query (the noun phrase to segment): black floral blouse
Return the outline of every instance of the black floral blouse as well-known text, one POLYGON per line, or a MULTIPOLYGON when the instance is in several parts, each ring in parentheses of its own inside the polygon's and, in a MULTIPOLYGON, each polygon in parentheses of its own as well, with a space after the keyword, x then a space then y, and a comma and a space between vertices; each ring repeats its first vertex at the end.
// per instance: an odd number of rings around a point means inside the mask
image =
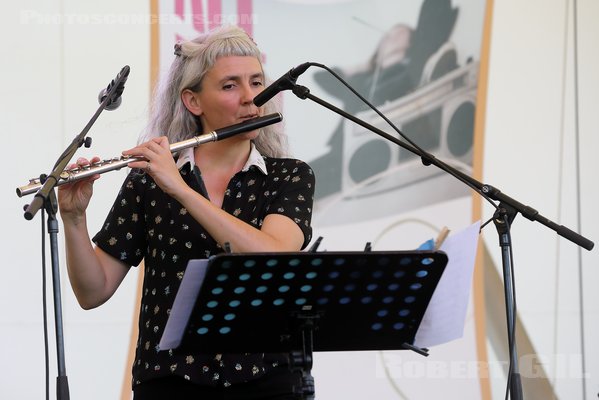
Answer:
MULTIPOLYGON (((184 207, 161 190, 149 175, 134 171, 127 177, 101 230, 92 240, 107 253, 133 267, 145 260, 143 290, 139 320, 139 334, 133 371, 133 385, 154 378, 170 375, 177 375, 198 384, 224 387, 258 378, 284 360, 279 356, 266 354, 191 354, 179 350, 159 351, 158 345, 188 260, 209 257, 223 251, 213 238, 192 218, 184 207)), ((230 180, 222 206, 224 210, 259 229, 268 213, 282 214, 294 220, 304 233, 304 248, 310 242, 312 230, 310 225, 314 190, 314 174, 307 164, 298 160, 260 157, 259 163, 245 168, 230 180)), ((192 188, 206 196, 199 170, 187 163, 179 169, 184 179, 192 188)))

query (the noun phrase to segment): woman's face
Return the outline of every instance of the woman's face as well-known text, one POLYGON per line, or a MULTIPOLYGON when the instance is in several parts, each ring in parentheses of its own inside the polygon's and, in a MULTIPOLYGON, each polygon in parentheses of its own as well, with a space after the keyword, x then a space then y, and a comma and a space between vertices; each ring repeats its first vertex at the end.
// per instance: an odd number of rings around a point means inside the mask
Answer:
MULTIPOLYGON (((205 75, 202 82, 200 91, 194 94, 199 106, 198 110, 202 123, 204 133, 238 123, 260 116, 261 110, 253 104, 253 98, 264 89, 264 76, 260 62, 255 57, 247 56, 229 56, 218 58, 213 66, 205 75)), ((252 138, 258 133, 256 132, 250 137, 252 138)))

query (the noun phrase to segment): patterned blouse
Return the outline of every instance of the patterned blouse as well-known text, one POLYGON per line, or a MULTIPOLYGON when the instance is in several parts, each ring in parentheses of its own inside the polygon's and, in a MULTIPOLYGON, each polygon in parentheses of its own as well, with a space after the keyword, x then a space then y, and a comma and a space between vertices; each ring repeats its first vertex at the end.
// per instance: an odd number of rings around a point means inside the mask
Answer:
MULTIPOLYGON (((155 378, 170 375, 177 375, 198 384, 224 387, 258 378, 283 360, 280 355, 258 354, 196 354, 179 350, 159 351, 158 345, 188 260, 209 257, 224 251, 203 227, 193 219, 182 205, 162 191, 149 175, 133 170, 127 177, 103 226, 93 240, 104 251, 132 267, 145 260, 143 291, 139 316, 139 334, 133 371, 133 385, 155 378)), ((312 233, 310 224, 314 189, 314 176, 310 166, 299 160, 262 157, 253 146, 247 166, 230 180, 222 205, 223 210, 259 229, 266 215, 275 213, 285 215, 297 223, 304 235, 304 248, 310 242, 312 233)), ((199 169, 193 165, 193 156, 188 153, 179 157, 180 173, 189 186, 207 198, 199 169)))

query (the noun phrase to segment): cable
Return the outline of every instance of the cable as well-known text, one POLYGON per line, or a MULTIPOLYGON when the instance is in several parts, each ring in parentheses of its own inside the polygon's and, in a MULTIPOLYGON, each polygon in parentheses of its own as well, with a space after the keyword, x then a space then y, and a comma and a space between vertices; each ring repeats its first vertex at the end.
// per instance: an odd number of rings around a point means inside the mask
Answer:
MULTIPOLYGON (((581 207, 580 154, 579 107, 578 56, 578 35, 577 0, 573 0, 573 38, 574 60, 574 101, 575 147, 576 169, 575 171, 576 179, 577 224, 580 231, 582 225, 581 220, 581 207)), ((581 382, 582 386, 583 400, 586 400, 586 371, 584 321, 584 284, 582 264, 582 249, 577 246, 579 279, 578 278, 579 292, 580 316, 580 336, 582 375, 581 382)))
MULTIPOLYGON (((506 235, 510 245, 508 246, 510 262, 509 268, 511 275, 511 294, 513 301, 511 318, 508 324, 509 365, 506 388, 505 399, 507 400, 511 392, 512 377, 512 373, 517 360, 513 359, 516 357, 515 345, 516 335, 516 311, 517 313, 513 256, 513 252, 511 242, 511 237, 510 222, 507 213, 504 217, 504 222, 506 226, 506 235)), ((337 73, 326 66, 318 63, 310 63, 311 65, 325 69, 382 118, 386 122, 404 139, 415 148, 421 152, 422 161, 426 164, 424 156, 432 158, 435 157, 426 152, 398 129, 390 120, 373 105, 342 79, 337 73)), ((496 209, 499 207, 491 198, 466 180, 454 174, 441 161, 440 165, 435 164, 437 167, 453 176, 465 184, 478 193, 496 209)), ((481 228, 485 225, 491 221, 487 221, 481 228)))
POLYGON ((49 350, 48 329, 47 306, 46 295, 47 297, 46 289, 47 285, 46 278, 46 269, 45 246, 45 209, 41 208, 41 224, 42 238, 41 242, 42 274, 42 298, 43 320, 44 347, 45 361, 45 378, 46 400, 49 400, 49 350))
MULTIPOLYGON (((376 112, 379 116, 405 140, 413 147, 420 151, 422 155, 425 155, 430 158, 434 158, 435 157, 425 151, 402 132, 381 112, 352 87, 340 76, 334 71, 325 65, 320 63, 310 62, 310 65, 321 68, 327 71, 331 74, 355 95, 371 109, 376 112)), ((434 164, 444 171, 448 173, 465 184, 478 193, 496 209, 497 205, 490 198, 475 187, 469 182, 454 174, 442 163, 439 165, 434 164)), ((424 161, 424 157, 422 156, 424 161)))
MULTIPOLYGON (((564 14, 564 31, 562 61, 561 107, 560 114, 560 148, 558 164, 557 197, 557 221, 562 221, 562 209, 563 205, 562 200, 564 173, 564 158, 565 124, 566 92, 567 70, 567 62, 570 10, 570 1, 566 0, 564 14)), ((553 354, 558 354, 558 345, 560 318, 558 305, 560 300, 560 266, 561 242, 557 236, 555 239, 555 258, 554 289, 555 297, 553 306, 554 308, 554 314, 553 335, 554 339, 553 346, 553 354)), ((554 361, 550 380, 555 386, 557 374, 557 363, 554 361)))
POLYGON ((486 221, 487 222, 482 223, 480 227, 479 232, 482 232, 482 229, 491 222, 493 221, 493 217, 492 217, 490 218, 486 221))
MULTIPOLYGON (((511 276, 512 300, 513 304, 512 317, 511 326, 512 324, 512 330, 510 333, 511 337, 510 341, 511 345, 515 350, 516 346, 516 335, 517 313, 516 291, 515 286, 514 264, 513 249, 513 244, 511 236, 511 226, 508 225, 507 232, 506 232, 510 244, 509 249, 510 264, 511 276)), ((517 356, 516 351, 511 351, 512 355, 517 356)), ((507 224, 508 219, 506 215, 505 220, 507 224)), ((514 362, 513 358, 511 357, 511 364, 514 362)), ((513 365, 511 365, 510 370, 513 370, 513 365)), ((517 371, 518 375, 521 372, 517 371)))

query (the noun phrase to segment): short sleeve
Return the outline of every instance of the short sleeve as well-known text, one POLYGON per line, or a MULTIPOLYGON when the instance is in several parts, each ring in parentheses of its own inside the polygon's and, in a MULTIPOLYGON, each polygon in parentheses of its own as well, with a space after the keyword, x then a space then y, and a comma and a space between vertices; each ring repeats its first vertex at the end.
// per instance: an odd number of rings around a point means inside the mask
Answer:
POLYGON ((284 173, 280 178, 285 183, 280 187, 279 192, 267 210, 267 214, 279 214, 287 216, 295 222, 300 228, 304 235, 304 241, 302 249, 310 243, 312 236, 311 220, 313 203, 314 199, 315 179, 313 171, 309 165, 302 161, 298 160, 289 160, 293 163, 286 168, 284 173))

